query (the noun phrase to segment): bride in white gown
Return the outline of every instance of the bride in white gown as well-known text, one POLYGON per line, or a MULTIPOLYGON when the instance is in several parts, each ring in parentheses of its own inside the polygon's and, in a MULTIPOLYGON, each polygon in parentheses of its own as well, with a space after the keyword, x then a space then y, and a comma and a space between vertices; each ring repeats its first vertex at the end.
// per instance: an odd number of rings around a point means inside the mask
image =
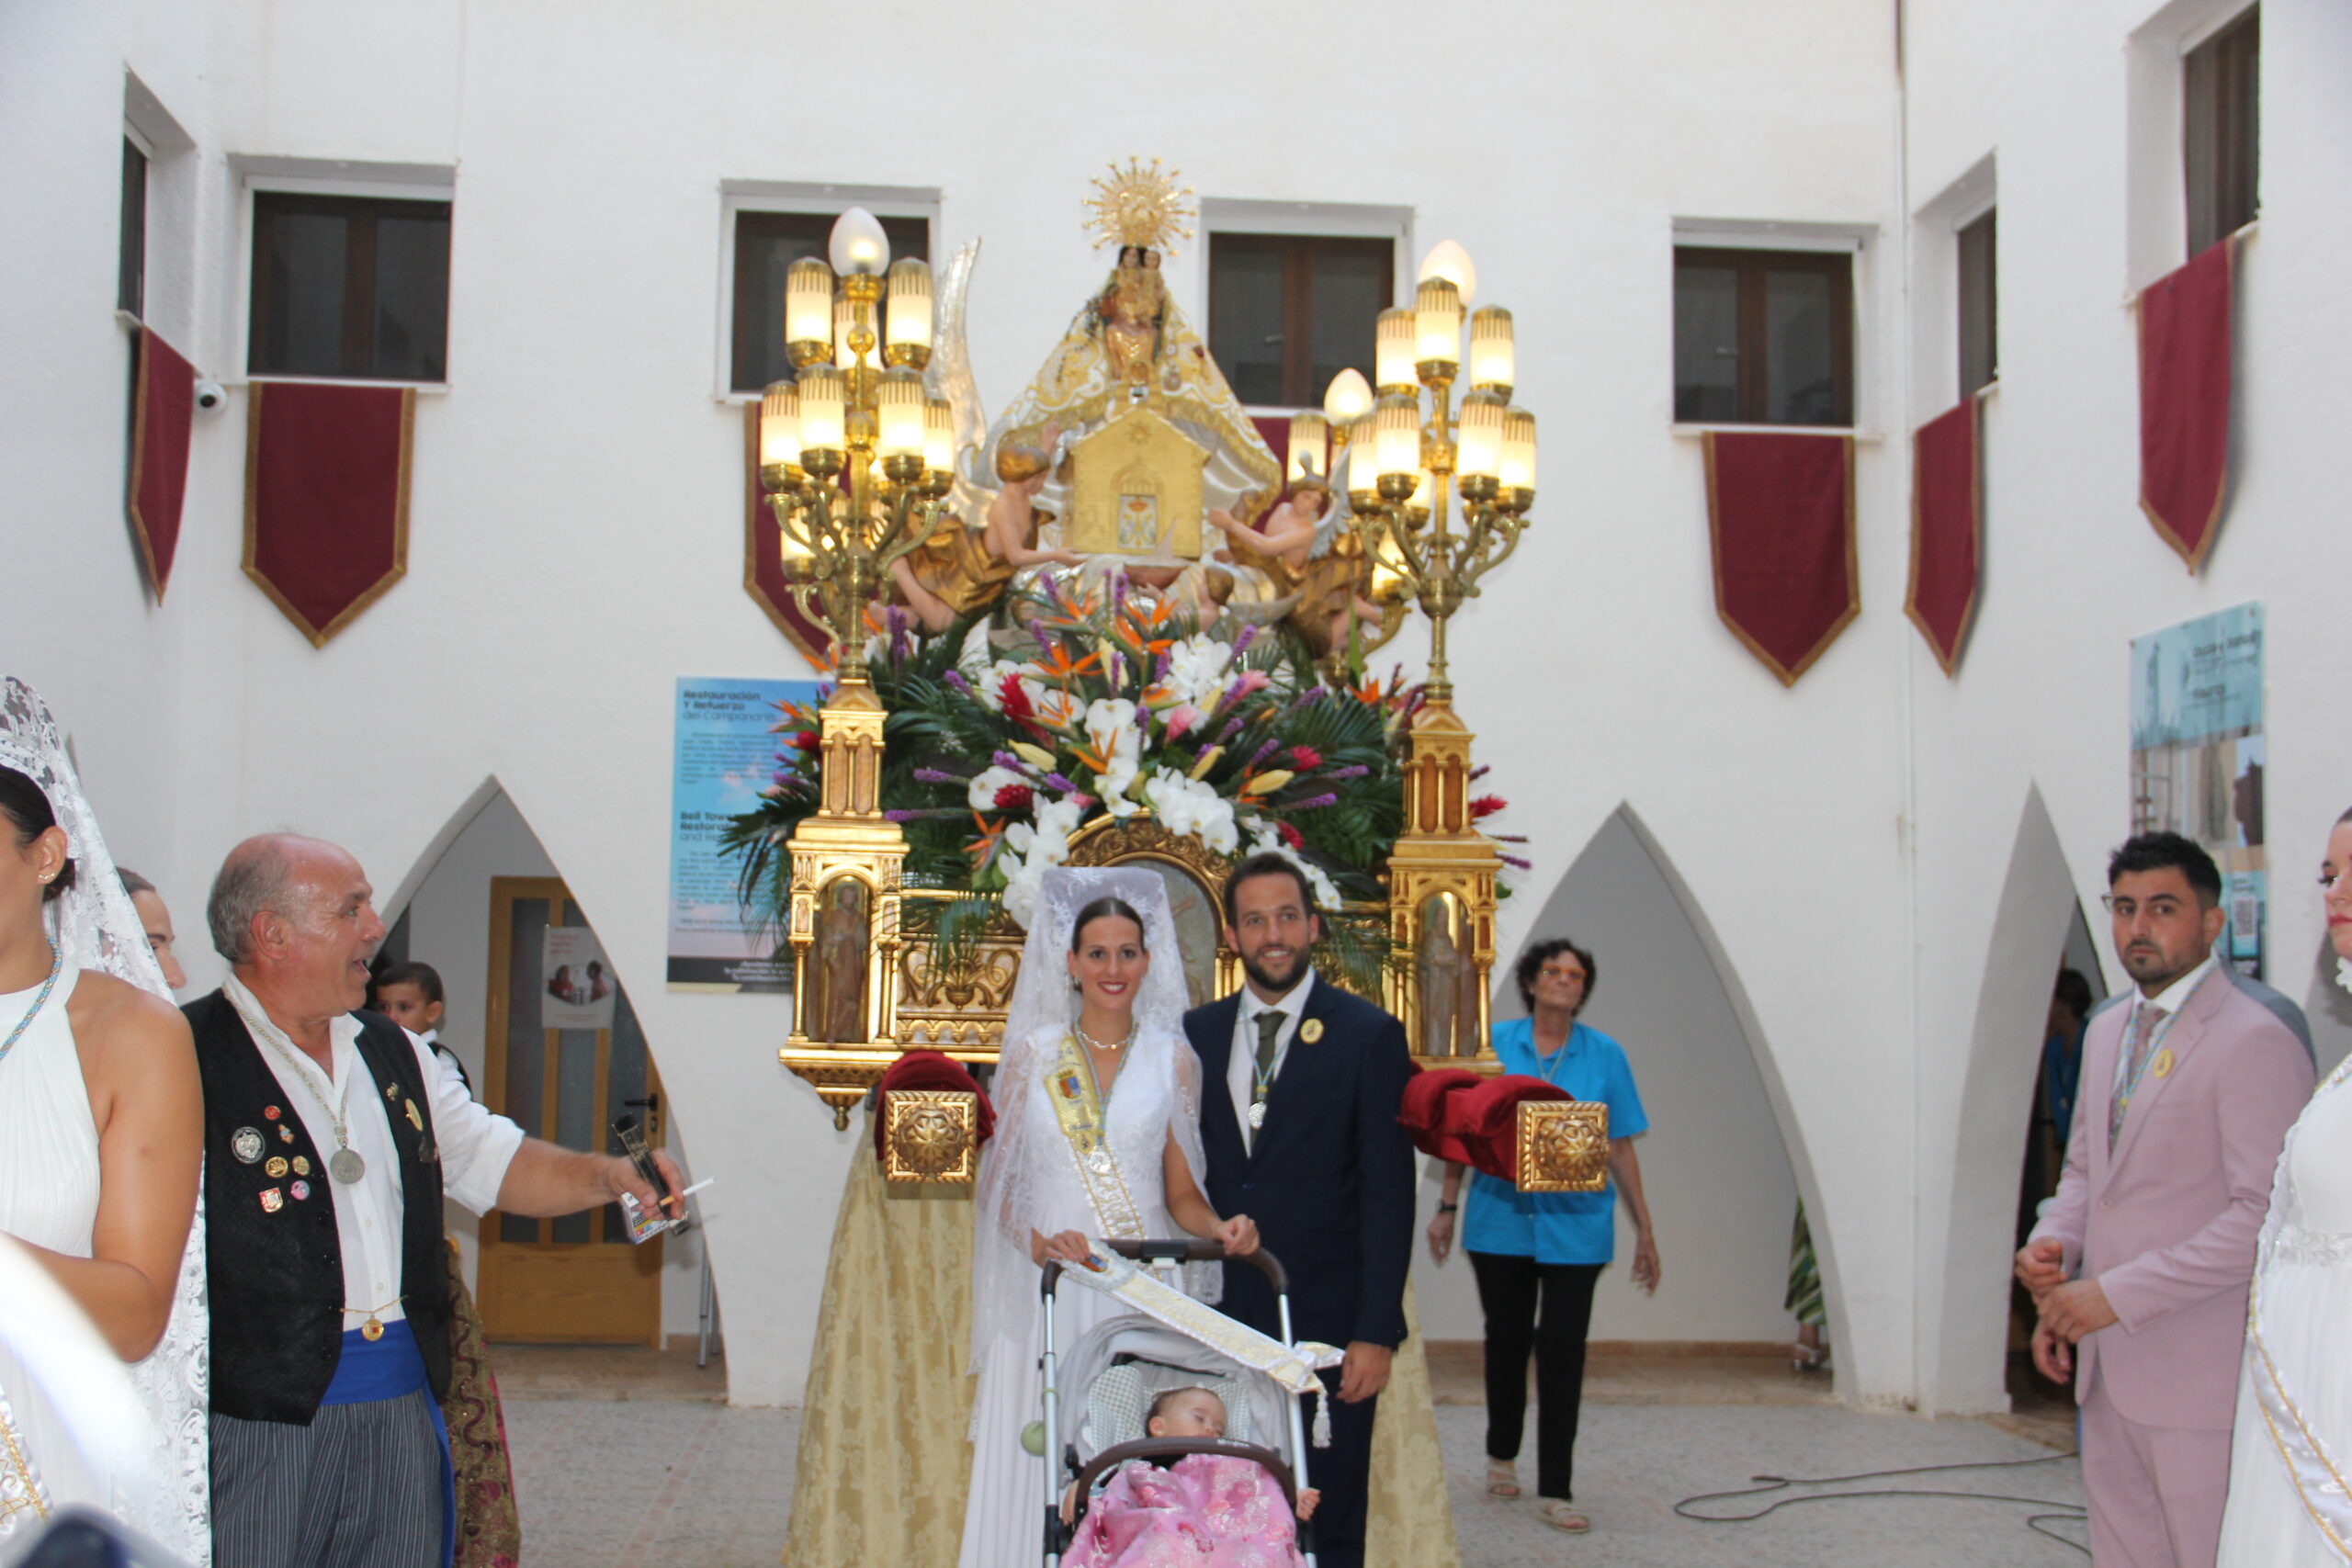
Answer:
MULTIPOLYGON (((977 1186, 972 1359, 978 1380, 972 1413, 973 1462, 959 1568, 1026 1568, 1041 1560, 1046 1461, 1023 1445, 1023 1428, 1039 1418, 1039 1267, 1046 1257, 1083 1258, 1088 1236, 1130 1239, 1182 1232, 1220 1240, 1235 1257, 1256 1249, 1255 1225, 1243 1215, 1220 1221, 1203 1196, 1199 1066, 1181 1027, 1187 998, 1182 958, 1160 879, 1148 871, 1114 869, 1047 871, 1030 930, 991 1089, 998 1116, 977 1186)), ((1057 1342, 1062 1348, 1111 1310, 1108 1297, 1080 1288, 1057 1293, 1057 1342)), ((1187 1269, 1187 1289, 1209 1298, 1217 1266, 1187 1269)))
POLYGON ((189 1564, 209 1562, 203 1234, 198 1188, 201 1161, 200 1093, 192 1045, 44 704, 28 686, 0 681, 0 1226, 62 1289, 129 1366, 150 1438, 130 1450, 91 1451, 77 1441, 85 1407, 99 1391, 0 1344, 0 1557, 9 1556, 50 1511, 77 1503, 110 1511, 189 1564))
MULTIPOLYGON (((2233 1429, 2231 1482, 2219 1554, 2221 1568, 2342 1568, 2352 1557, 2352 1057, 2324 1078, 2285 1140, 2257 1251, 2246 1351, 2233 1429)), ((2332 829, 2321 874, 2330 937, 2338 958, 2338 980, 2352 990, 2352 811, 2332 829)))

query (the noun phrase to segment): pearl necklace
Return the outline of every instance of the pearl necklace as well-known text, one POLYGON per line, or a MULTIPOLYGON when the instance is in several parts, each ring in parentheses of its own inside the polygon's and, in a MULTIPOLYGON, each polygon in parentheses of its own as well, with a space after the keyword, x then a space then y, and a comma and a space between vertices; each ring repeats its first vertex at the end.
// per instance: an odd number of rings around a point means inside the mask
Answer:
POLYGON ((1124 1049, 1133 1039, 1132 1022, 1127 1035, 1116 1041, 1100 1041, 1088 1034, 1082 1026, 1073 1023, 1073 1028, 1081 1043, 1092 1050, 1115 1053, 1124 1049))

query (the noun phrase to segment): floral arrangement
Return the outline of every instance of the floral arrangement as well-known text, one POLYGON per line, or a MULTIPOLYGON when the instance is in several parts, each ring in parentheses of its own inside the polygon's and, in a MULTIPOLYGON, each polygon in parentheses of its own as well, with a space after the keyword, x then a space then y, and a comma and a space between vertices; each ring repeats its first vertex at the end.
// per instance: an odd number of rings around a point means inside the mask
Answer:
MULTIPOLYGON (((1300 865, 1323 908, 1385 897, 1377 874, 1401 829, 1403 735, 1422 694, 1398 676, 1342 688, 1319 683, 1304 649, 1284 631, 1245 626, 1230 638, 1202 631, 1167 600, 1131 597, 1117 576, 1095 593, 1051 586, 1016 601, 1013 630, 979 621, 935 638, 921 636, 898 609, 869 615, 869 674, 887 710, 883 805, 909 837, 908 881, 996 898, 1024 926, 1035 908, 1045 870, 1067 860, 1071 837, 1094 819, 1148 815, 1222 856, 1276 851, 1300 865)), ((725 843, 743 859, 746 898, 781 907, 786 878, 774 875, 776 847, 818 804, 818 702, 782 705, 776 768, 757 809, 736 818, 725 843)), ((1482 818, 1503 804, 1486 795, 1473 805, 1482 818)))

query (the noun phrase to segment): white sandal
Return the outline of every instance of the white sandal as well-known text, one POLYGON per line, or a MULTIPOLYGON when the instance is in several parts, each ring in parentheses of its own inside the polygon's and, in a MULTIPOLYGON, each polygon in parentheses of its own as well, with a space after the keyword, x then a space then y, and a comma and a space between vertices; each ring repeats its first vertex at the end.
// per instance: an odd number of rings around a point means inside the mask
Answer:
POLYGON ((1489 1496, 1504 1500, 1517 1500, 1522 1496, 1522 1492, 1516 1479, 1515 1465, 1510 1462, 1488 1459, 1486 1491, 1489 1496))

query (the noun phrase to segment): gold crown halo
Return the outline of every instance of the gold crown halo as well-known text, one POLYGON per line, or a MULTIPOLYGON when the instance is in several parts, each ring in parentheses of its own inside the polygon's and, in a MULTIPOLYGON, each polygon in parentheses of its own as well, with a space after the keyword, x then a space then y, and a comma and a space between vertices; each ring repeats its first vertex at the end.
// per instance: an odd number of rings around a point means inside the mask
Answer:
POLYGON ((1176 185, 1179 170, 1162 170, 1160 160, 1154 158, 1147 168, 1132 156, 1124 168, 1113 163, 1108 176, 1096 176, 1092 182, 1096 194, 1084 203, 1092 212, 1088 225, 1097 231, 1096 249, 1114 243, 1161 250, 1171 238, 1191 239, 1193 209, 1185 199, 1194 192, 1176 185))

